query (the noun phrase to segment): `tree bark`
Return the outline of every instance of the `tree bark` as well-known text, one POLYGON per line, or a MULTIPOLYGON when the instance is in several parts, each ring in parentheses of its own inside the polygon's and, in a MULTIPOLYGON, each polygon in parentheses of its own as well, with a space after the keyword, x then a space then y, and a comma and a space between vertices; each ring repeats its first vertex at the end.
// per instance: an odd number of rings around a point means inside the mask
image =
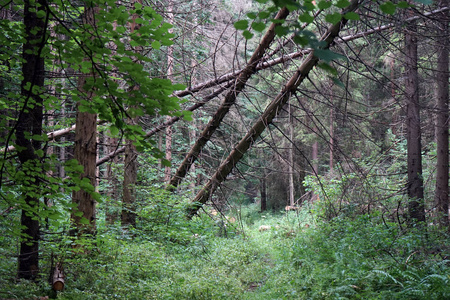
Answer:
MULTIPOLYGON (((449 134, 449 44, 449 13, 446 11, 437 15, 437 56, 436 85, 436 107, 437 111, 435 133, 437 148, 436 182, 435 199, 435 203, 439 217, 439 222, 442 227, 449 227, 449 134)), ((449 0, 440 0, 439 4, 441 8, 448 6, 449 0)))
POLYGON ((22 56, 24 60, 22 67, 22 74, 21 93, 24 103, 17 122, 16 133, 16 144, 19 148, 18 155, 22 170, 30 177, 29 184, 21 214, 22 235, 20 245, 20 251, 18 259, 18 278, 33 279, 37 276, 39 269, 39 217, 40 187, 41 181, 39 167, 41 163, 36 151, 41 148, 41 143, 37 140, 30 140, 29 135, 42 135, 43 101, 40 95, 44 84, 44 58, 40 55, 45 44, 46 27, 48 23, 45 0, 40 0, 33 2, 25 0, 24 5, 24 26, 26 43, 24 43, 22 56), (45 11, 45 19, 38 17, 38 13, 45 11))
MULTIPOLYGON (((96 184, 96 167, 97 145, 97 115, 79 110, 81 103, 77 103, 77 110, 75 136, 74 157, 83 168, 83 172, 80 179, 87 179, 94 188, 96 184)), ((96 203, 92 195, 95 190, 81 189, 73 192, 72 201, 75 205, 71 216, 74 222, 78 234, 94 234, 96 228, 95 215, 96 203)), ((84 87, 87 77, 95 77, 95 74, 87 74, 80 77, 77 84, 78 88, 80 94, 84 94, 85 99, 89 101, 94 97, 94 91, 85 91, 84 87)), ((85 9, 84 20, 84 24, 89 24, 95 29, 95 15, 98 8, 92 7, 88 4, 85 9)))
MULTIPOLYGON (((221 182, 223 182, 231 171, 264 130, 271 123, 278 113, 287 102, 292 94, 294 94, 299 86, 307 76, 312 69, 318 62, 318 58, 314 56, 313 51, 305 60, 295 73, 290 79, 282 90, 269 105, 257 121, 226 158, 219 167, 200 192, 196 196, 191 207, 187 214, 192 217, 202 205, 206 203, 210 196, 221 182)), ((347 21, 344 17, 340 22, 335 25, 331 26, 323 36, 320 41, 324 41, 328 47, 343 27, 347 21)), ((346 10, 343 13, 356 10, 360 0, 353 0, 346 10)))
MULTIPOLYGON (((236 100, 241 91, 244 89, 249 78, 257 71, 256 68, 268 47, 269 47, 275 36, 275 27, 280 25, 273 23, 266 33, 244 69, 237 78, 233 89, 230 90, 226 95, 222 103, 214 115, 201 134, 200 138, 198 139, 185 158, 170 181, 168 189, 174 190, 181 182, 186 175, 192 165, 196 160, 199 154, 203 148, 210 139, 212 135, 219 126, 226 115, 236 100)), ((289 13, 288 8, 282 8, 278 13, 275 19, 281 20, 286 18, 289 13)))
MULTIPOLYGON (((165 158, 168 162, 172 162, 172 146, 173 132, 173 128, 170 124, 166 129, 165 134, 166 132, 165 141, 165 158)), ((167 47, 167 78, 173 82, 173 75, 174 59, 173 55, 174 47, 175 46, 171 45, 167 47)), ((168 5, 168 23, 174 25, 174 14, 173 12, 174 8, 174 4, 172 0, 169 0, 168 5)), ((171 166, 166 166, 164 174, 164 182, 170 185, 171 175, 171 166)), ((166 120, 170 121, 171 117, 167 115, 166 120)), ((173 29, 169 29, 169 33, 173 33, 173 29)))
POLYGON ((125 152, 124 169, 123 192, 122 210, 121 217, 122 226, 136 226, 136 211, 135 207, 136 191, 135 187, 137 179, 137 153, 136 148, 133 144, 131 140, 127 140, 127 143, 125 152))
POLYGON ((419 222, 425 222, 424 194, 422 174, 421 140, 420 117, 420 107, 418 89, 418 70, 417 63, 418 59, 417 46, 417 25, 413 22, 409 22, 405 30, 405 65, 406 69, 405 73, 406 77, 405 84, 405 93, 407 112, 407 168, 408 176, 407 191, 409 199, 408 205, 410 225, 412 226, 419 222))

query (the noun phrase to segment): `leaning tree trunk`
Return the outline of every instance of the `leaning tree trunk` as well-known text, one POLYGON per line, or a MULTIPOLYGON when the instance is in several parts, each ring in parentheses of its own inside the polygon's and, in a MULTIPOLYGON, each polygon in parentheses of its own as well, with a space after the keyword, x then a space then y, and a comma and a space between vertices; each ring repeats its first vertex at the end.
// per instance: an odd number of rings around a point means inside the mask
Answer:
MULTIPOLYGON (((222 163, 200 192, 196 196, 191 207, 188 212, 189 216, 192 217, 202 205, 206 203, 210 196, 215 190, 219 184, 225 180, 228 175, 251 146, 262 133, 267 126, 271 123, 278 113, 287 102, 292 94, 294 94, 299 86, 318 62, 318 59, 312 51, 299 68, 276 97, 269 105, 258 120, 241 140, 222 163)), ((323 36, 320 41, 324 41, 328 47, 346 23, 347 19, 343 18, 340 22, 335 25, 331 26, 323 36)), ((353 0, 343 13, 356 10, 360 0, 353 0)))
MULTIPOLYGON (((83 172, 80 179, 87 179, 93 188, 96 184, 97 128, 97 115, 92 113, 86 112, 80 110, 80 103, 77 103, 77 110, 75 136, 74 157, 83 168, 83 172)), ((95 189, 82 188, 73 192, 72 199, 74 206, 71 216, 74 222, 78 234, 94 234, 96 227, 95 216, 96 202, 92 195, 95 189)), ((84 95, 85 100, 89 101, 93 98, 94 94, 93 90, 87 91, 84 88, 87 77, 96 76, 94 74, 81 75, 78 81, 78 92, 84 95)), ((90 24, 95 30, 95 16, 97 8, 86 6, 83 20, 85 24, 90 24)))
POLYGON ((408 205, 410 224, 412 226, 419 222, 425 222, 424 194, 422 172, 421 140, 420 117, 420 109, 418 89, 418 70, 417 63, 418 59, 417 46, 417 26, 414 21, 407 24, 405 31, 405 51, 406 77, 405 86, 407 114, 407 170, 408 176, 407 191, 409 199, 408 205))
MULTIPOLYGON (((439 224, 444 227, 449 225, 449 160, 449 86, 448 82, 449 78, 449 27, 449 13, 446 11, 441 13, 437 16, 438 20, 437 27, 438 34, 437 45, 437 67, 436 76, 437 86, 436 93, 437 102, 436 106, 437 112, 435 133, 437 145, 436 185, 435 198, 435 203, 439 216, 439 224)), ((450 1, 446 0, 441 0, 439 4, 442 7, 447 7, 450 1)))
POLYGON ((40 187, 41 181, 40 174, 43 169, 39 167, 40 159, 35 151, 41 148, 41 143, 36 140, 31 141, 28 135, 35 135, 39 136, 42 134, 43 100, 40 95, 41 89, 44 85, 44 59, 41 55, 45 42, 45 34, 48 14, 43 0, 32 2, 25 0, 24 9, 25 42, 23 46, 23 58, 21 92, 24 103, 18 118, 16 130, 16 144, 18 149, 18 157, 23 171, 29 179, 24 203, 22 207, 21 221, 22 233, 18 263, 18 278, 33 279, 37 276, 39 269, 39 217, 40 187), (37 15, 45 11, 45 20, 37 15))
MULTIPOLYGON (((226 95, 223 101, 214 115, 203 131, 200 137, 193 146, 183 161, 170 181, 169 185, 169 189, 174 190, 181 182, 184 177, 185 177, 191 166, 196 160, 199 154, 203 148, 210 139, 212 135, 219 126, 226 115, 235 102, 237 97, 244 88, 249 79, 257 70, 257 66, 264 54, 267 48, 269 47, 275 36, 275 27, 281 25, 278 23, 273 23, 268 30, 250 59, 248 63, 236 80, 236 84, 234 86, 226 95)), ((274 19, 282 20, 286 18, 289 13, 287 8, 282 8, 274 19)))

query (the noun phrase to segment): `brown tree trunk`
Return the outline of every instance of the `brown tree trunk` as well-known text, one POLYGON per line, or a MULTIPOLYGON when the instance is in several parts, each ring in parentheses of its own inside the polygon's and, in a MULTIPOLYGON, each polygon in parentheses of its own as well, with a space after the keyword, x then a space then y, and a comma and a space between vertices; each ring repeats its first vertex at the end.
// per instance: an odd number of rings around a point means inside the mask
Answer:
POLYGON ((410 224, 412 226, 419 222, 425 222, 424 194, 422 174, 421 140, 420 117, 420 109, 418 89, 418 70, 417 63, 418 59, 417 46, 417 25, 413 22, 409 22, 405 30, 405 59, 406 69, 405 73, 406 77, 405 86, 407 114, 407 168, 408 176, 407 191, 409 199, 408 205, 410 224))
MULTIPOLYGON (((196 142, 183 161, 170 181, 169 189, 173 190, 179 185, 184 177, 185 177, 191 166, 196 160, 199 154, 203 148, 210 139, 212 135, 219 126, 231 107, 235 102, 237 97, 244 88, 249 78, 257 71, 256 68, 268 47, 269 47, 275 36, 275 27, 280 24, 273 23, 268 30, 244 69, 239 75, 234 86, 226 95, 220 106, 201 134, 200 138, 196 142)), ((282 8, 274 19, 285 19, 289 13, 288 9, 282 8)))
POLYGON ((131 140, 127 140, 125 155, 124 167, 123 194, 122 209, 121 218, 122 226, 136 226, 136 211, 135 207, 136 191, 135 185, 137 180, 137 153, 136 148, 133 144, 131 140))
MULTIPOLYGON (((436 95, 437 101, 436 106, 437 112, 435 133, 437 145, 436 185, 435 196, 435 203, 437 210, 440 225, 444 227, 449 225, 449 144, 449 79, 449 24, 449 13, 446 11, 441 13, 437 17, 437 32, 438 36, 437 41, 437 63, 436 80, 437 84, 436 95)), ((448 7, 449 1, 447 0, 439 0, 439 7, 448 7)))
MULTIPOLYGON (((80 179, 87 179, 94 188, 96 184, 96 167, 97 145, 97 115, 91 113, 80 111, 79 107, 81 104, 77 102, 77 108, 74 153, 74 157, 83 168, 83 172, 80 179)), ((95 189, 81 189, 73 192, 72 201, 75 205, 71 216, 74 222, 78 234, 88 233, 89 234, 94 234, 96 229, 95 214, 96 203, 92 195, 95 189)), ((86 101, 90 102, 94 95, 94 91, 86 91, 84 87, 87 77, 96 75, 81 75, 77 83, 80 94, 84 94, 86 101)), ((97 8, 86 6, 85 10, 84 19, 85 24, 89 24, 95 29, 95 16, 97 8)))
POLYGON ((42 167, 39 171, 40 160, 35 151, 41 148, 41 143, 36 140, 31 141, 27 135, 42 135, 43 101, 38 90, 44 86, 44 58, 40 55, 45 43, 45 32, 47 24, 47 14, 44 0, 32 2, 25 0, 24 5, 24 27, 26 41, 23 46, 23 56, 24 62, 22 68, 23 79, 21 85, 21 93, 24 103, 17 122, 16 133, 16 144, 21 149, 18 153, 18 157, 21 164, 22 171, 30 178, 21 215, 22 235, 20 245, 20 251, 18 259, 18 278, 33 279, 37 276, 39 269, 39 217, 40 187, 41 181, 40 176, 35 174, 42 172, 42 167), (45 12, 45 19, 37 17, 39 12, 45 12))
MULTIPOLYGON (((188 213, 192 217, 204 203, 205 204, 218 185, 225 180, 228 175, 251 146, 261 134, 267 126, 271 123, 278 113, 287 102, 292 94, 295 93, 298 87, 317 63, 319 59, 315 56, 313 51, 305 60, 300 67, 285 85, 283 89, 269 105, 257 121, 226 158, 219 167, 200 192, 196 196, 193 204, 188 213)), ((330 27, 321 40, 326 42, 327 48, 340 31, 342 27, 346 24, 347 20, 343 18, 339 23, 330 27)), ((345 11, 346 12, 355 10, 358 6, 359 0, 353 0, 350 5, 345 11)))

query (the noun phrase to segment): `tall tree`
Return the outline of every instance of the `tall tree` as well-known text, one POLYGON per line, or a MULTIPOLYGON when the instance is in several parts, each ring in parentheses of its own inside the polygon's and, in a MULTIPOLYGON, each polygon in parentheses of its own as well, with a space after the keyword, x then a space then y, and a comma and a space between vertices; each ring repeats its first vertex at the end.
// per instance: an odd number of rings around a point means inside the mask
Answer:
MULTIPOLYGON (((72 201, 75 205, 72 214, 72 218, 76 227, 78 234, 86 233, 95 234, 96 225, 95 216, 96 202, 93 196, 94 191, 91 187, 96 186, 96 168, 97 146, 97 114, 82 110, 82 104, 78 101, 77 108, 75 136, 74 157, 83 168, 83 172, 80 179, 85 182, 79 190, 73 192, 72 201)), ((79 77, 77 87, 80 95, 84 96, 83 100, 89 103, 93 98, 95 94, 92 88, 86 89, 87 81, 96 80, 96 75, 95 74, 84 74, 79 77)), ((96 26, 95 16, 99 8, 93 6, 93 2, 87 2, 83 16, 83 23, 89 25, 90 30, 95 30, 96 26)), ((92 58, 86 58, 87 61, 92 58)))
MULTIPOLYGON (((435 132, 437 147, 436 181, 435 202, 439 216, 439 221, 442 226, 449 226, 449 215, 448 211, 449 207, 449 82, 449 48, 450 44, 449 39, 449 15, 448 10, 442 12, 437 15, 437 33, 436 48, 437 58, 436 81, 436 107, 437 111, 435 132)), ((438 5, 442 8, 448 7, 449 0, 440 0, 438 5)))
POLYGON ((43 106, 42 91, 44 84, 44 58, 42 54, 45 43, 46 30, 48 19, 45 0, 24 0, 24 25, 25 41, 22 54, 23 58, 21 92, 23 102, 16 126, 16 142, 21 169, 29 180, 27 187, 25 181, 25 200, 22 206, 21 220, 22 232, 18 262, 18 278, 32 279, 37 276, 39 269, 39 214, 40 192, 42 180, 39 169, 42 170, 41 159, 37 151, 41 148, 41 143, 37 138, 30 138, 42 135, 43 106))
POLYGON ((416 21, 407 22, 404 35, 405 43, 404 47, 405 59, 405 73, 406 77, 405 84, 405 95, 407 114, 406 124, 407 130, 407 170, 408 174, 407 191, 409 199, 408 203, 410 224, 414 224, 425 221, 424 190, 422 172, 421 133, 419 93, 418 88, 418 68, 417 64, 418 60, 417 27, 416 21))

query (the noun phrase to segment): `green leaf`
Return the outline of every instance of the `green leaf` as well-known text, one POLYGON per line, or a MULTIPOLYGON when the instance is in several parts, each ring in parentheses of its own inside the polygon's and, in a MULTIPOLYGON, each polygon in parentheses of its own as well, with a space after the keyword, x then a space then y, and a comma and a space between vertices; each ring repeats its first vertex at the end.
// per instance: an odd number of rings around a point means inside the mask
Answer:
POLYGON ((350 20, 360 20, 360 18, 359 14, 358 14, 354 12, 349 12, 345 14, 344 17, 345 19, 350 20))
POLYGON ((336 12, 336 13, 326 15, 325 18, 326 21, 334 25, 341 21, 342 17, 342 15, 341 14, 336 12))
POLYGON ((243 34, 244 38, 248 39, 247 40, 252 38, 254 36, 250 31, 246 30, 244 30, 243 34))
POLYGON ((161 45, 162 44, 158 41, 156 40, 151 43, 152 48, 157 50, 160 49, 161 45))
POLYGON ((266 25, 264 23, 260 22, 253 22, 251 25, 251 26, 254 30, 258 32, 262 32, 265 29, 266 25))
POLYGON ((323 10, 326 9, 327 9, 332 6, 332 2, 330 1, 321 0, 318 4, 318 8, 323 10))
POLYGON ((241 20, 239 21, 238 21, 234 23, 234 27, 238 30, 244 30, 248 28, 248 21, 246 20, 241 20))
POLYGON ((406 1, 401 1, 397 3, 397 7, 399 8, 403 8, 402 9, 411 7, 411 5, 406 1))
POLYGON ((338 0, 338 1, 335 5, 336 7, 341 8, 341 9, 349 6, 350 4, 351 3, 347 0, 338 0))
POLYGON ((396 9, 396 5, 390 1, 386 1, 386 2, 380 5, 380 9, 385 13, 391 15, 393 15, 395 13, 396 9))
POLYGON ((284 36, 288 34, 289 30, 289 28, 282 26, 278 26, 274 28, 276 29, 274 30, 277 36, 284 36))
POLYGON ((247 13, 247 17, 251 19, 256 19, 257 18, 257 14, 253 12, 249 12, 251 13, 247 13))
POLYGON ((114 136, 118 136, 119 132, 119 130, 115 125, 111 125, 109 129, 111 135, 114 136))
POLYGON ((307 12, 303 13, 303 14, 299 16, 299 20, 302 22, 308 23, 308 24, 313 22, 314 21, 314 17, 312 16, 307 12))
POLYGON ((315 49, 314 51, 314 55, 320 59, 326 62, 330 62, 333 60, 342 59, 346 59, 346 57, 340 54, 334 52, 328 49, 315 49))

